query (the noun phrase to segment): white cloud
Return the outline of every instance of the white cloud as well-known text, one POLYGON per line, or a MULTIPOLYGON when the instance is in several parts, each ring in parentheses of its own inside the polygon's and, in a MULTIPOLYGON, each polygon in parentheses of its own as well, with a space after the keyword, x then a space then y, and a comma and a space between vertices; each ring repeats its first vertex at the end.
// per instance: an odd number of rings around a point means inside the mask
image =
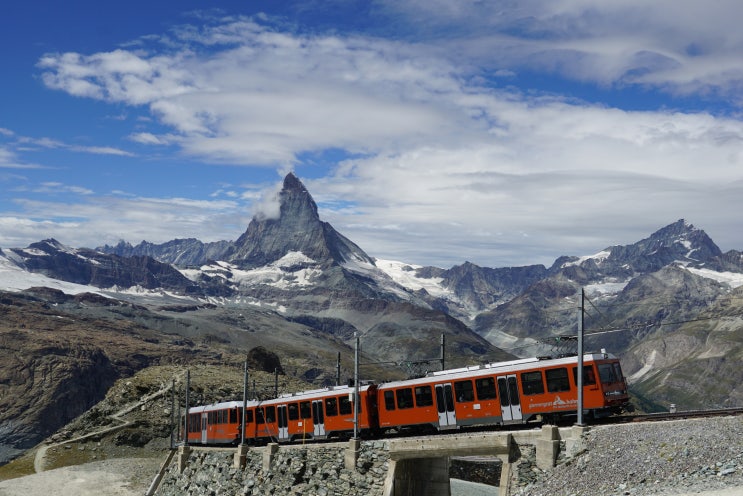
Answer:
MULTIPOLYGON (((185 154, 203 160, 299 170, 303 154, 337 148, 360 158, 342 161, 332 175, 305 183, 321 205, 321 215, 375 256, 419 263, 460 263, 465 258, 487 265, 549 263, 558 255, 591 253, 613 244, 633 242, 681 216, 708 231, 723 248, 742 248, 734 231, 743 202, 743 123, 737 118, 669 110, 629 111, 572 99, 486 85, 493 74, 505 84, 525 69, 618 88, 640 85, 677 93, 701 92, 734 98, 743 76, 735 60, 743 45, 738 3, 724 2, 702 8, 687 2, 644 2, 530 1, 490 7, 484 2, 390 2, 386 8, 421 22, 409 24, 423 33, 417 42, 383 40, 375 37, 291 33, 248 19, 234 19, 200 28, 183 26, 168 36, 166 50, 149 38, 134 48, 89 54, 48 54, 39 63, 46 85, 70 94, 131 106, 146 106, 164 133, 152 131, 144 121, 130 140, 145 145, 179 145, 185 154)), ((248 220, 229 205, 189 203, 183 216, 171 203, 139 199, 101 199, 75 206, 94 231, 156 242, 191 235, 208 240, 237 238, 248 220), (95 219, 96 201, 113 209, 116 219, 95 219), (233 229, 218 228, 218 219, 233 229)), ((249 187, 240 198, 254 202, 256 210, 269 214, 273 189, 261 195, 249 187)), ((53 215, 54 204, 39 204, 39 214, 53 215)), ((67 146, 52 139, 38 146, 67 146)))
MULTIPOLYGON (((212 241, 235 238, 247 225, 250 216, 241 210, 236 202, 220 200, 209 201, 180 198, 156 198, 88 195, 85 191, 71 191, 85 195, 68 202, 45 200, 47 201, 15 200, 23 215, 7 214, 0 216, 0 229, 4 247, 19 247, 40 239, 53 237, 64 243, 76 246, 95 247, 106 243, 113 244, 122 239, 135 243, 144 240, 157 243, 168 241, 176 237, 186 237, 192 234, 204 241, 212 241), (40 221, 30 219, 45 219, 40 221)), ((75 189, 54 183, 46 186, 50 191, 63 192, 75 189)))
POLYGON ((710 3, 687 0, 600 2, 588 0, 530 0, 515 2, 478 2, 418 1, 398 2, 393 0, 382 2, 393 16, 407 16, 410 26, 442 44, 458 57, 470 58, 481 66, 501 69, 505 66, 516 71, 525 69, 558 73, 568 78, 610 85, 645 85, 678 94, 719 93, 740 101, 738 95, 743 84, 743 68, 738 62, 743 45, 743 33, 739 28, 739 20, 743 15, 743 4, 735 0, 722 0, 710 3))

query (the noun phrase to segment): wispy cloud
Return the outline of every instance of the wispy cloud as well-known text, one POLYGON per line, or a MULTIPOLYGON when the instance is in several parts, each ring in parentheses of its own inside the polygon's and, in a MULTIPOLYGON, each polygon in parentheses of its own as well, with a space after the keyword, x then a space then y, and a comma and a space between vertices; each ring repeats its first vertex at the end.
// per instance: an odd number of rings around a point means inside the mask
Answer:
POLYGON ((67 185, 57 182, 45 182, 31 190, 35 193, 53 194, 64 193, 72 193, 76 195, 91 195, 95 192, 87 188, 73 185, 67 185))
POLYGON ((681 94, 719 93, 736 99, 743 82, 743 68, 736 62, 743 47, 743 34, 736 26, 743 13, 743 4, 734 0, 725 0, 704 4, 691 0, 601 2, 566 0, 531 0, 516 2, 482 2, 412 1, 400 2, 388 0, 381 2, 390 15, 406 17, 410 22, 405 26, 437 43, 457 46, 456 52, 448 46, 447 51, 476 62, 475 66, 497 68, 505 66, 517 71, 524 70, 559 73, 567 78, 609 85, 641 85, 681 94))
MULTIPOLYGON (((249 220, 234 202, 221 200, 213 201, 201 201, 182 198, 153 198, 116 195, 108 196, 94 196, 85 191, 74 191, 83 195, 67 201, 35 200, 22 199, 16 200, 19 213, 0 216, 4 244, 11 247, 24 246, 31 240, 43 239, 37 233, 46 233, 44 237, 54 237, 63 242, 81 246, 94 247, 107 243, 115 243, 122 239, 137 242, 144 240, 155 242, 164 242, 174 238, 174 233, 181 233, 180 237, 196 232, 203 241, 234 239, 249 220), (40 221, 29 219, 45 219, 40 221)), ((47 188, 53 191, 76 189, 65 185, 51 184, 47 188)))
POLYGON ((37 148, 46 149, 62 149, 74 152, 101 155, 134 156, 133 153, 115 147, 105 146, 86 146, 66 143, 59 140, 47 137, 40 137, 20 136, 8 130, 6 130, 6 136, 14 138, 12 142, 5 146, 10 146, 27 151, 37 148))

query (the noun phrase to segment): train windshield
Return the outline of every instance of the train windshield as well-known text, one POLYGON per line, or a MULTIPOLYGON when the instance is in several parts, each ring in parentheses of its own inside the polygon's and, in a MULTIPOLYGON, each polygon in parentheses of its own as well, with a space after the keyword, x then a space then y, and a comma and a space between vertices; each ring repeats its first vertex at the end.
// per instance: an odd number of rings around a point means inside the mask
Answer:
POLYGON ((606 384, 620 382, 622 381, 622 372, 620 367, 618 363, 607 363, 598 365, 599 375, 601 379, 601 382, 606 384))

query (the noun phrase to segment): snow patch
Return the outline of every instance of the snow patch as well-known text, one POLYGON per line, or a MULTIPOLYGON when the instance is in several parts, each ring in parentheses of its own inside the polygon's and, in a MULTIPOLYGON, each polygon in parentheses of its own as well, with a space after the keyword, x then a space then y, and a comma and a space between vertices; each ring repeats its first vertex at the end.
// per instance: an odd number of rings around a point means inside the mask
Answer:
POLYGON ((197 281, 201 275, 207 275, 211 277, 220 277, 237 285, 247 287, 259 285, 267 285, 282 289, 305 287, 311 285, 314 279, 322 274, 322 270, 317 266, 315 261, 300 252, 290 252, 282 258, 268 265, 252 269, 241 269, 234 265, 224 261, 219 261, 209 265, 205 265, 197 269, 180 269, 181 273, 190 280, 197 281))
POLYGON ((689 267, 683 267, 688 271, 696 275, 706 278, 714 280, 723 284, 725 284, 734 289, 743 285, 743 274, 735 272, 720 272, 709 269, 700 269, 689 267))
POLYGON ((585 286, 586 293, 590 296, 594 297, 597 296, 613 296, 619 294, 632 279, 628 279, 623 281, 619 281, 611 279, 607 279, 607 280, 585 286))
POLYGON ((18 266, 16 262, 8 257, 0 255, 0 289, 5 291, 16 292, 25 290, 34 287, 47 287, 59 290, 67 294, 73 295, 87 292, 99 294, 103 294, 100 289, 92 286, 67 282, 51 278, 41 274, 29 272, 18 266))
POLYGON ((375 260, 376 266, 384 272, 398 284, 409 290, 414 291, 424 289, 434 297, 453 299, 455 294, 443 286, 443 278, 424 278, 416 275, 416 270, 423 267, 419 265, 406 264, 402 262, 378 259, 375 260))
POLYGON ((594 260, 598 266, 607 259, 610 255, 610 251, 604 250, 593 255, 580 257, 579 256, 578 260, 567 262, 561 266, 563 268, 573 266, 579 266, 584 262, 588 260, 594 260))

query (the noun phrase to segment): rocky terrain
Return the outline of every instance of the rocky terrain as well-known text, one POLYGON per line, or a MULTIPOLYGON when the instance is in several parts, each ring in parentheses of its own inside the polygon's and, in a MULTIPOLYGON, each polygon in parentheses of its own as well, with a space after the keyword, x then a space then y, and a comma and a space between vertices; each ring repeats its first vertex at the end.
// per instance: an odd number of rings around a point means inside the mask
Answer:
MULTIPOLYGON (((190 378, 190 400, 192 405, 242 398, 244 369, 239 363, 234 366, 205 363, 200 365, 156 365, 145 368, 131 376, 116 380, 101 399, 83 413, 53 432, 40 443, 12 462, 0 467, 0 480, 81 464, 126 458, 163 459, 171 445, 171 432, 175 432, 178 417, 185 407, 185 384, 187 371, 190 378)), ((251 397, 266 398, 275 394, 306 389, 312 385, 300 380, 251 368, 249 372, 249 393, 251 397)))
MULTIPOLYGON (((86 293, 71 296, 49 288, 39 288, 17 293, 0 293, 0 461, 11 459, 56 432, 77 417, 86 413, 104 418, 116 406, 95 406, 108 395, 116 394, 111 388, 119 381, 155 366, 179 367, 180 375, 188 368, 207 366, 219 371, 222 366, 241 374, 246 357, 251 358, 251 369, 272 372, 279 369, 281 382, 294 381, 299 384, 335 382, 337 353, 342 352, 342 376, 344 381, 353 374, 353 350, 327 334, 286 320, 266 311, 245 309, 232 312, 215 312, 213 306, 169 306, 149 309, 123 301, 86 293)), ((171 378, 154 378, 150 383, 142 383, 134 390, 121 393, 124 400, 132 401, 160 387, 160 382, 171 378)), ((208 399, 197 390, 192 391, 194 401, 217 400, 234 392, 222 386, 214 386, 208 399)), ((376 377, 389 377, 389 372, 371 364, 363 371, 376 377)), ((229 383, 238 384, 242 395, 242 376, 229 383)))
POLYGON ((521 496, 668 495, 679 495, 729 489, 731 494, 743 494, 743 416, 693 420, 686 420, 593 427, 587 434, 584 452, 575 458, 559 465, 552 471, 542 472, 532 467, 521 468, 532 473, 525 478, 523 486, 514 491, 515 495, 521 496))

